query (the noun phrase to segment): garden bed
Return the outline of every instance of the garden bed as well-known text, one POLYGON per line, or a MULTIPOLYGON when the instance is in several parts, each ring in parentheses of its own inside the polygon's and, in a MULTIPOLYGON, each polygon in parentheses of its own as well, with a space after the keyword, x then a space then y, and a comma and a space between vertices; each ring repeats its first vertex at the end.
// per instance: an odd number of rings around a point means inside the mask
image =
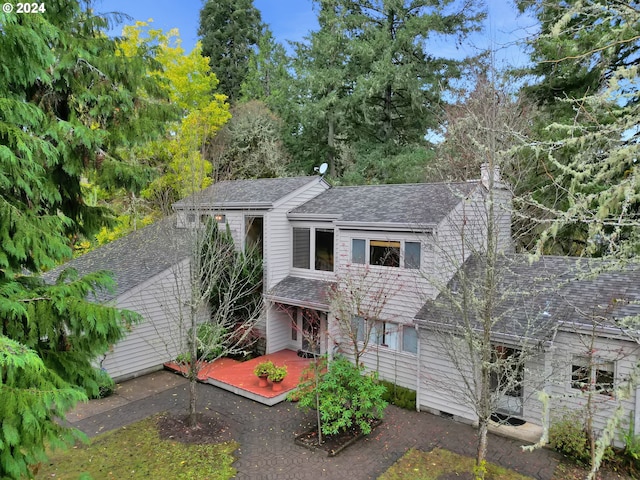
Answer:
MULTIPOLYGON (((338 455, 343 450, 365 436, 360 429, 354 426, 341 433, 334 435, 323 435, 323 443, 319 445, 317 428, 312 429, 301 434, 295 437, 295 443, 311 450, 321 450, 326 451, 328 456, 331 457, 338 455)), ((383 422, 379 419, 375 419, 370 422, 372 431, 383 422)))

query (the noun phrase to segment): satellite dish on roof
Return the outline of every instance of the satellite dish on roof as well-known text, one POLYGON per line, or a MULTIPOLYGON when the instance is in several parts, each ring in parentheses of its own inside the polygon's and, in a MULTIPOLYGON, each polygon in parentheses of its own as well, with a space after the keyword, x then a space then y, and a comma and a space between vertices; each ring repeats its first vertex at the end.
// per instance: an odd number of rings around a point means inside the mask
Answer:
POLYGON ((318 167, 314 167, 314 171, 318 172, 320 175, 324 175, 326 172, 328 168, 328 164, 327 163, 323 163, 318 167))

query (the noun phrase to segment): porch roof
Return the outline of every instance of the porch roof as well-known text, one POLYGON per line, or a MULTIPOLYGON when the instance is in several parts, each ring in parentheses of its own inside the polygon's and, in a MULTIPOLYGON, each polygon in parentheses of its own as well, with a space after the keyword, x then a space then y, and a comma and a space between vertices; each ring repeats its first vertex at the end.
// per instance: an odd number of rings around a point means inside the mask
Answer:
POLYGON ((335 282, 313 279, 292 276, 288 276, 273 287, 270 291, 265 294, 265 298, 268 300, 294 306, 306 307, 328 311, 329 309, 329 301, 328 294, 332 286, 335 282))
MULTIPOLYGON (((637 266, 620 270, 613 270, 611 265, 601 260, 570 257, 544 256, 533 263, 528 255, 513 254, 500 257, 496 268, 497 296, 492 311, 493 331, 492 336, 495 340, 510 343, 534 342, 547 345, 553 341, 556 331, 560 329, 577 333, 590 332, 595 328, 601 335, 628 337, 630 333, 637 338, 639 331, 625 330, 624 318, 640 315, 640 272, 637 266)), ((458 293, 442 293, 434 300, 427 302, 416 316, 417 323, 425 328, 434 330, 441 329, 452 331, 463 329, 461 312, 462 288, 468 288, 467 304, 470 308, 470 322, 477 330, 481 329, 483 282, 484 263, 476 255, 465 262, 464 266, 448 284, 448 292, 458 293)))

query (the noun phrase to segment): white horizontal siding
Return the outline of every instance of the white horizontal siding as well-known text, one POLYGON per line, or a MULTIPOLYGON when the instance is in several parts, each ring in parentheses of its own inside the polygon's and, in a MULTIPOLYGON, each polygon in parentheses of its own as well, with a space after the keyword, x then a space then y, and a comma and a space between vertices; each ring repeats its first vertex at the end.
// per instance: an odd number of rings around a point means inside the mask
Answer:
POLYGON ((338 235, 337 248, 337 279, 345 285, 349 284, 356 285, 366 296, 371 309, 377 310, 379 305, 384 305, 380 314, 381 319, 404 322, 412 322, 414 317, 428 299, 434 298, 436 291, 429 281, 425 271, 430 270, 433 264, 433 253, 430 247, 430 235, 407 232, 386 232, 341 230, 338 235), (351 264, 352 239, 421 242, 421 269, 407 269, 403 267, 388 267, 373 265, 351 264))
MULTIPOLYGON (((435 412, 444 412, 469 421, 473 423, 477 422, 477 416, 473 408, 469 393, 465 387, 462 375, 469 375, 469 371, 461 372, 455 365, 445 349, 451 348, 448 344, 448 339, 442 339, 439 334, 424 330, 420 330, 419 340, 420 366, 418 397, 417 401, 420 409, 435 412)), ((458 347, 454 350, 461 361, 465 355, 464 348, 458 347)))
POLYGON ((278 203, 269 213, 266 231, 267 238, 266 242, 267 246, 265 257, 268 264, 267 283, 267 288, 271 288, 284 278, 290 273, 292 244, 291 237, 292 228, 287 216, 288 212, 317 196, 327 189, 326 183, 319 182, 308 186, 278 203))
MULTIPOLYGON (((591 348, 591 335, 581 335, 571 332, 559 331, 554 342, 553 374, 550 384, 552 419, 565 409, 578 410, 584 409, 587 401, 586 395, 578 390, 571 387, 571 367, 575 356, 584 356, 591 348)), ((596 358, 614 362, 616 383, 620 384, 631 376, 638 361, 639 346, 632 342, 611 338, 597 337, 594 342, 593 349, 596 358)), ((622 417, 622 429, 626 430, 629 423, 629 415, 635 413, 636 396, 635 392, 627 399, 614 398, 607 395, 594 394, 594 429, 599 430, 603 429, 617 407, 621 405, 625 411, 622 417)))
POLYGON ((367 370, 377 372, 380 378, 415 391, 417 387, 416 381, 417 377, 417 364, 418 360, 416 355, 401 352, 384 347, 375 345, 369 347, 360 360, 367 370))
POLYGON ((124 339, 114 346, 104 359, 101 364, 114 379, 125 379, 161 366, 164 362, 174 359, 178 353, 185 351, 185 337, 188 319, 188 313, 179 300, 185 298, 184 283, 180 283, 188 273, 188 261, 184 262, 165 271, 121 296, 116 303, 118 307, 139 313, 143 318, 142 322, 134 326, 124 339), (180 321, 181 315, 184 321, 180 321))
POLYGON ((273 353, 285 349, 297 349, 300 347, 291 339, 292 333, 292 319, 288 314, 272 305, 269 308, 267 314, 268 322, 266 354, 273 353))

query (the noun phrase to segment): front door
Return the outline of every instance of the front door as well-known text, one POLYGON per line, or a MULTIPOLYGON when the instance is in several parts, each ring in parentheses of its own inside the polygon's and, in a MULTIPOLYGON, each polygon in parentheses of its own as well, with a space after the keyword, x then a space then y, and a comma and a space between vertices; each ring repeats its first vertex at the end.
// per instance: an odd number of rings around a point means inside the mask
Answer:
POLYGON ((491 386, 493 394, 497 396, 496 401, 497 413, 504 414, 510 416, 521 416, 523 411, 523 394, 524 364, 522 355, 520 350, 503 346, 494 346, 492 352, 494 368, 491 375, 491 386))
POLYGON ((302 309, 302 351, 312 354, 317 355, 321 354, 321 335, 323 319, 326 319, 326 313, 309 309, 302 309))

